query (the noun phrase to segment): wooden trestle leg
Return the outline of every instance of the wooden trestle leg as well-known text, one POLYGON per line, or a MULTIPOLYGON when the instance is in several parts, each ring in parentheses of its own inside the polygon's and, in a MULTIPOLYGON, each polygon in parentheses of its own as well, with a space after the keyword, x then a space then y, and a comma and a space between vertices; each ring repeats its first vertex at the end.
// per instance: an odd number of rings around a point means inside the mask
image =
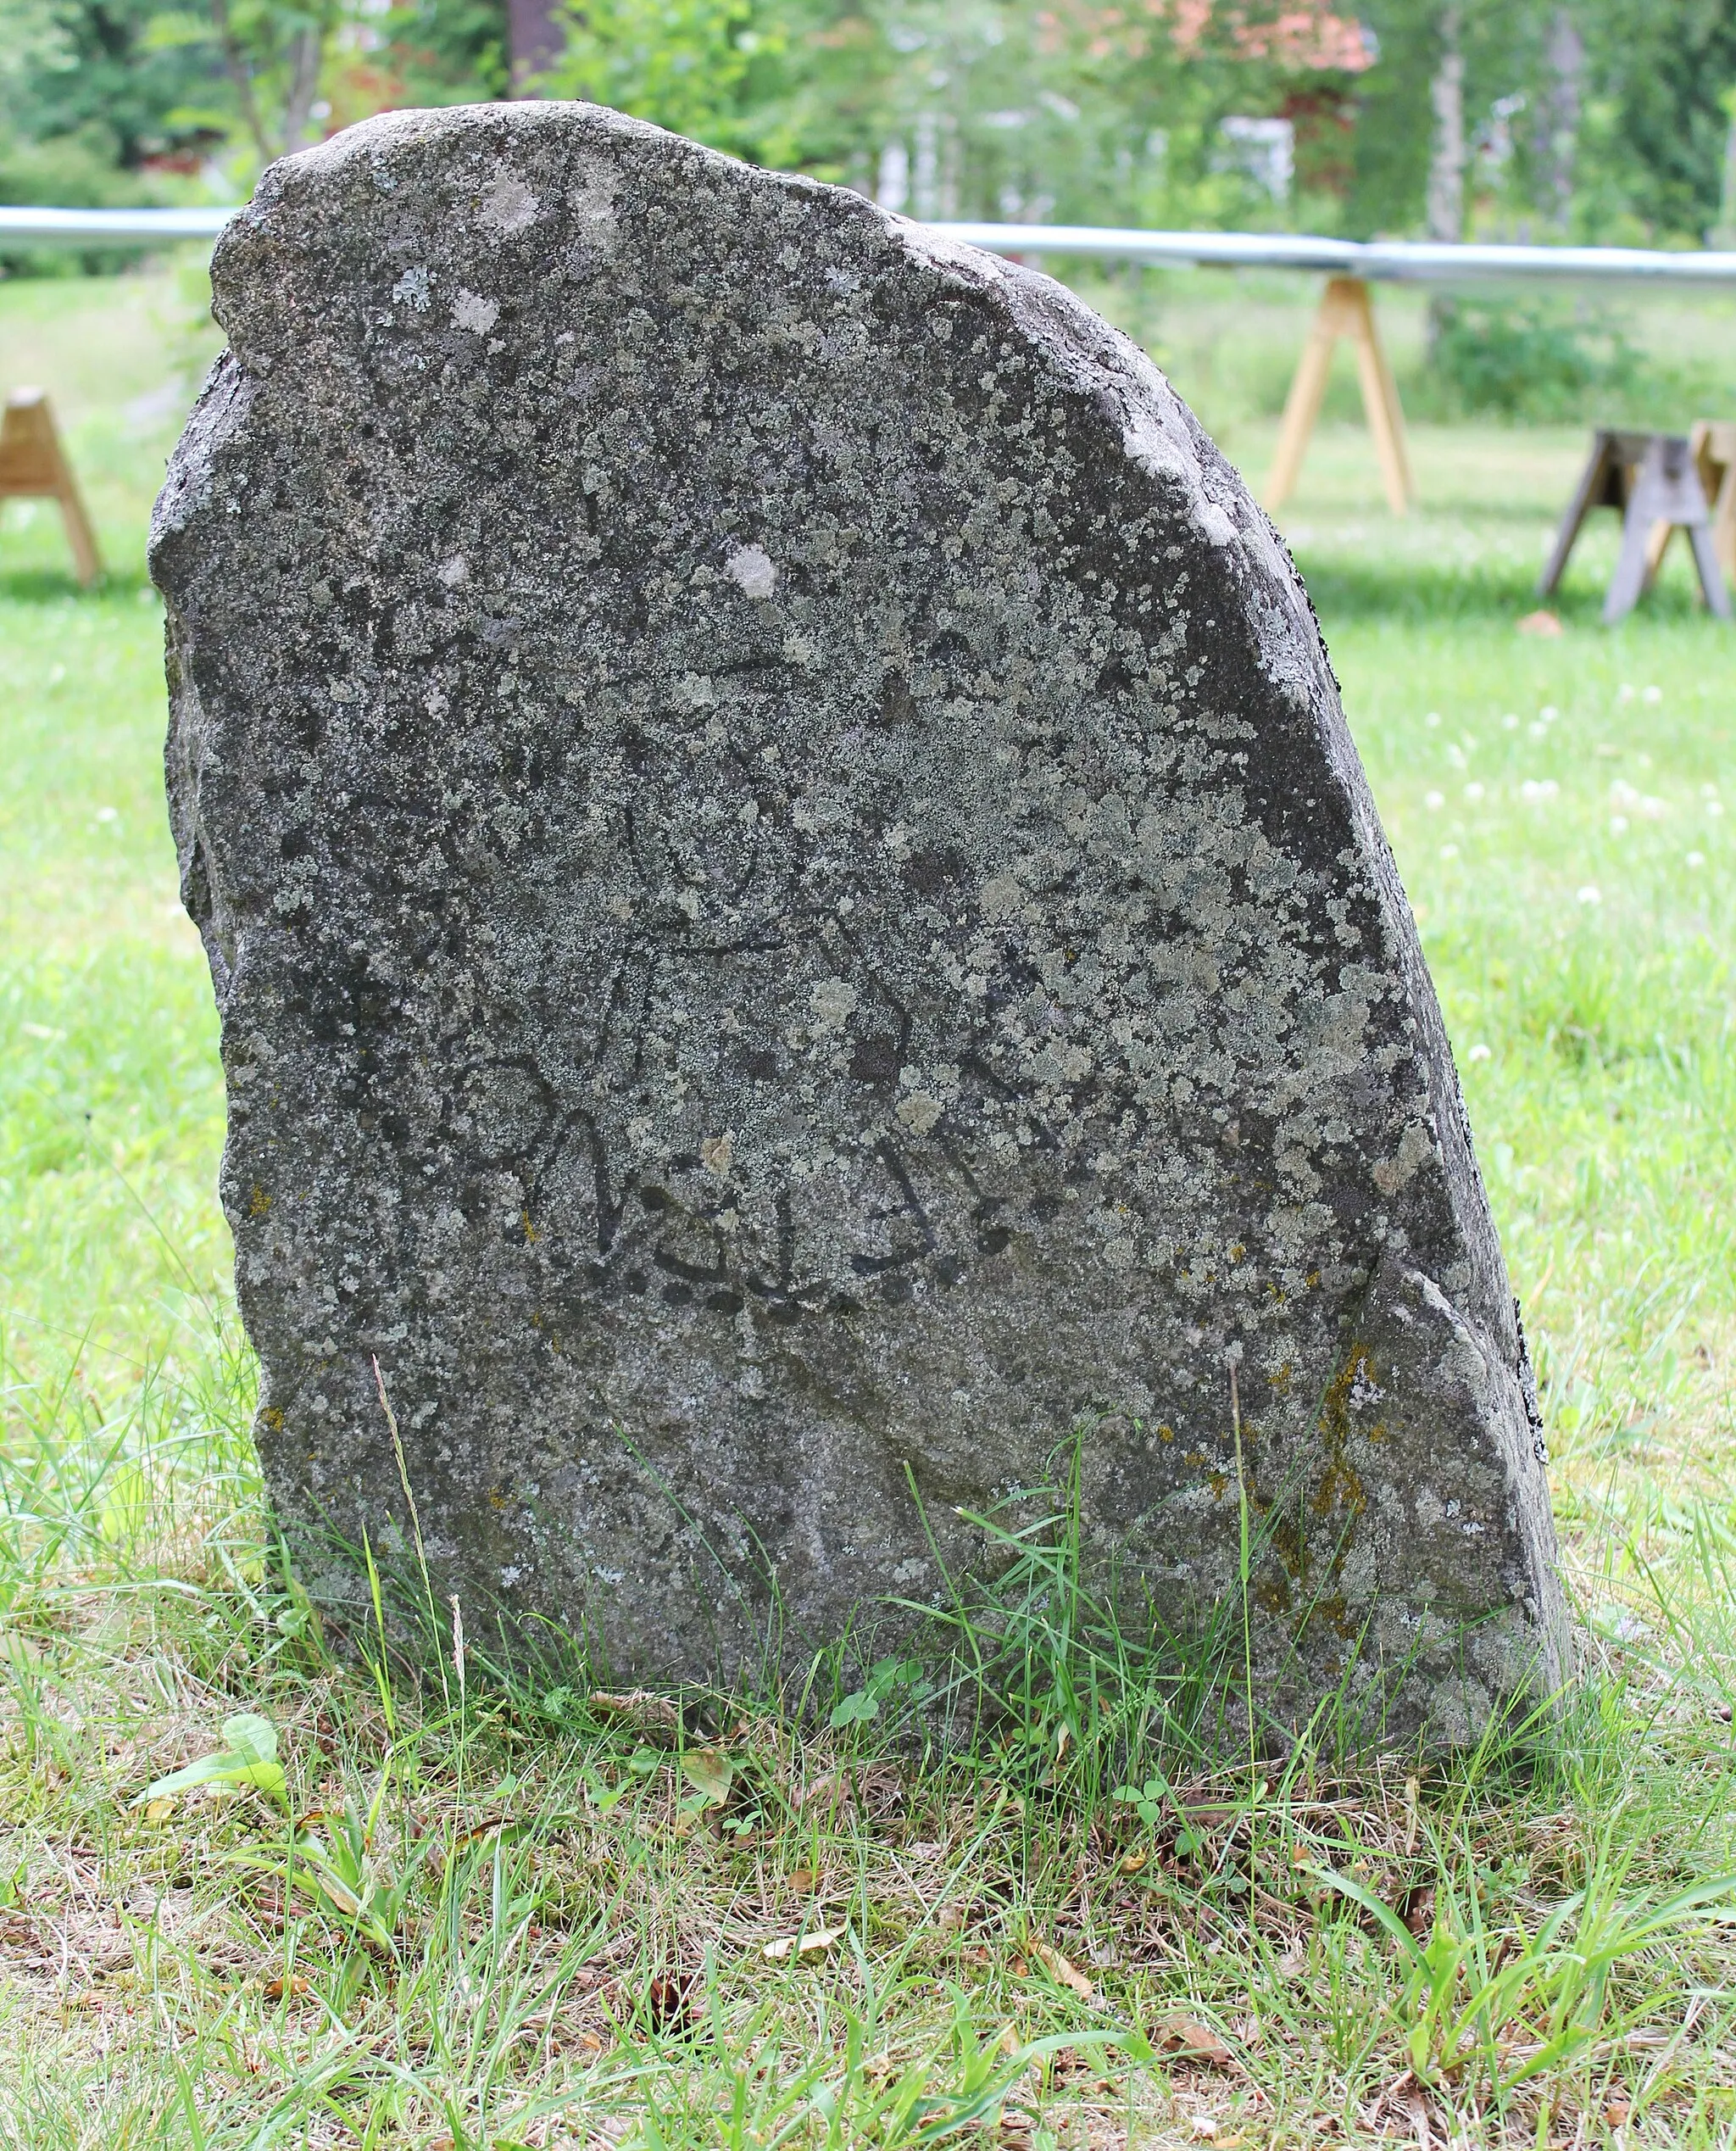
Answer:
POLYGON ((1276 511, 1294 490, 1322 402, 1334 349, 1340 337, 1349 337, 1354 346, 1365 414, 1374 441, 1389 507, 1395 515, 1405 515, 1415 499, 1403 415, 1392 373, 1378 336, 1368 284, 1360 279, 1329 278, 1287 399, 1276 453, 1266 489, 1266 506, 1276 511))

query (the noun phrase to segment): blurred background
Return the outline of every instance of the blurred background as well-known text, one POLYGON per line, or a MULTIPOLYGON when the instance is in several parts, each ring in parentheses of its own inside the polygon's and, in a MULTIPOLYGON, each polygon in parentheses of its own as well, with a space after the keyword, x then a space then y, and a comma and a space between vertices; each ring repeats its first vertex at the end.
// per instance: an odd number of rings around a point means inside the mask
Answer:
POLYGON ((1338 12, 1314 0, 4 0, 0 8, 0 200, 92 204, 243 198, 262 164, 385 107, 465 102, 529 92, 594 98, 744 157, 854 187, 919 217, 1309 230, 1333 233, 1701 245, 1736 222, 1736 8, 1724 0, 1379 0, 1338 12))

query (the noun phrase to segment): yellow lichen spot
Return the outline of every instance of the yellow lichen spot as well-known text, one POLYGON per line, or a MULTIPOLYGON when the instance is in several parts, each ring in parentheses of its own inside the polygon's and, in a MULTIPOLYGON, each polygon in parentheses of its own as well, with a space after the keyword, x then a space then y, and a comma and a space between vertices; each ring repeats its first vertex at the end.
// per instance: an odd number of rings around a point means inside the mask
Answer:
POLYGON ((1221 1500, 1227 1489, 1227 1480, 1222 1473, 1215 1473, 1210 1476, 1210 1482, 1215 1499, 1221 1500))
POLYGON ((488 1498, 490 1507, 498 1511, 504 1510, 508 1505, 509 1496, 504 1491, 498 1488, 490 1491, 488 1498))
POLYGON ((251 1191, 248 1206, 248 1214, 254 1218, 262 1218, 268 1214, 271 1206, 271 1198, 262 1188, 256 1184, 251 1191))
POLYGON ((1244 1258, 1246 1251, 1244 1244, 1237 1243, 1229 1249, 1229 1260, 1232 1264, 1238 1262, 1244 1258))
POLYGON ((1317 1514, 1327 1514, 1337 1508, 1359 1516, 1367 1505, 1362 1482, 1348 1459, 1348 1442, 1355 1429, 1350 1420, 1350 1396, 1359 1384, 1371 1385, 1372 1379, 1367 1347, 1353 1345, 1340 1371, 1326 1390, 1318 1424, 1326 1451, 1326 1468, 1311 1505, 1317 1514))
POLYGON ((1167 1424, 1160 1425, 1158 1431, 1160 1439, 1166 1443, 1172 1443, 1175 1439, 1174 1431, 1167 1424))
POLYGON ((1317 1269, 1306 1273, 1305 1284, 1310 1289, 1316 1288, 1320 1282, 1320 1273, 1317 1269))
POLYGON ((274 1433, 281 1431, 286 1424, 285 1415, 278 1407, 265 1407, 261 1415, 265 1424, 274 1433))
POLYGON ((521 1212, 522 1225, 526 1245, 535 1244, 539 1236, 532 1223, 527 1207, 521 1212))
POLYGON ((1293 1371, 1291 1362, 1285 1361, 1277 1370, 1268 1377, 1269 1385, 1277 1394, 1287 1395, 1290 1385, 1293 1371))

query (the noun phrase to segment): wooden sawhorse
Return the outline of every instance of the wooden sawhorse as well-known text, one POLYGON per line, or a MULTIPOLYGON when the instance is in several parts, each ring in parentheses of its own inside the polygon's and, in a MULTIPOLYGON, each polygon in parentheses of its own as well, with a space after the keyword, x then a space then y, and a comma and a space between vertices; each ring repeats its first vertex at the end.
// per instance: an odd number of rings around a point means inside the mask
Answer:
POLYGON ((64 452, 47 396, 40 388, 25 387, 12 393, 0 417, 0 502, 8 498, 53 499, 58 503, 79 580, 87 587, 101 574, 101 557, 71 467, 64 452))
POLYGON ((1402 412, 1392 373, 1378 337, 1368 284, 1360 279, 1335 276, 1329 279, 1289 392, 1265 494, 1265 505, 1274 512, 1291 496, 1324 396, 1336 343, 1341 336, 1353 343, 1365 413, 1375 445, 1389 507, 1395 516, 1406 514, 1415 499, 1402 412))
POLYGON ((1622 619, 1651 586, 1674 528, 1683 528, 1692 549, 1705 603, 1715 616, 1731 618, 1731 605, 1713 544, 1712 516, 1701 474, 1688 436, 1600 429, 1538 584, 1538 595, 1547 598, 1557 588, 1586 516, 1597 507, 1613 507, 1623 515, 1622 546, 1605 599, 1601 618, 1607 626, 1622 619))
MULTIPOLYGON (((1711 549, 1728 585, 1736 585, 1736 421, 1695 421, 1689 436, 1689 452, 1711 509, 1711 549)), ((1648 543, 1644 589, 1652 588, 1676 525, 1663 521, 1654 527, 1648 543)))

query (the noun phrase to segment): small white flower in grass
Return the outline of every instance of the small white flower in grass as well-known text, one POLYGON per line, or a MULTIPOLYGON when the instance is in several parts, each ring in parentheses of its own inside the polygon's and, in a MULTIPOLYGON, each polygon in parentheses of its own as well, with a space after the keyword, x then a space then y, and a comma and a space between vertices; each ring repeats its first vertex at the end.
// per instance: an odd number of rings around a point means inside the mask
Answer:
POLYGON ((1618 701, 1624 704, 1630 702, 1634 699, 1635 690, 1631 683, 1622 683, 1618 689, 1618 701))
POLYGON ((1506 713, 1502 719, 1503 728, 1511 731, 1517 730, 1520 724, 1520 720, 1516 713, 1506 713))
POLYGON ((1560 789, 1557 780, 1550 778, 1539 780, 1527 779, 1520 787, 1522 801, 1528 805, 1539 805, 1546 803, 1558 796, 1560 789))
POLYGON ((1455 844, 1449 844, 1440 847, 1439 856, 1442 861, 1449 862, 1457 859, 1460 855, 1460 847, 1455 844))
POLYGON ((1548 727, 1541 722, 1533 722, 1528 727, 1528 736, 1533 740, 1541 740, 1547 737, 1548 727))
POLYGON ((1492 1057, 1492 1049, 1486 1044, 1479 1042, 1472 1045, 1466 1056, 1468 1062, 1473 1063, 1489 1061, 1492 1057))
POLYGON ((1722 816, 1723 810, 1722 803, 1714 798, 1706 802, 1705 811, 1708 816, 1715 818, 1722 816))
POLYGON ((1438 728, 1442 722, 1441 715, 1437 711, 1432 710, 1427 713, 1424 722, 1428 728, 1438 728))
POLYGON ((1663 698, 1661 689, 1655 685, 1647 685, 1643 691, 1642 699, 1648 705, 1656 705, 1661 703, 1663 698))
POLYGON ((1481 782, 1474 781, 1465 785, 1463 795, 1466 801, 1472 804, 1481 803, 1485 795, 1485 787, 1481 782))
POLYGON ((1545 724, 1552 724, 1559 719, 1560 712, 1555 705, 1543 705, 1538 713, 1539 720, 1545 724))
POLYGON ((1686 855, 1685 864, 1689 870, 1696 870, 1703 867, 1705 862, 1705 855, 1698 850, 1691 850, 1686 855))
POLYGON ((1709 800, 1716 799, 1718 795, 1718 786, 1714 783, 1708 782, 1701 784, 1700 788, 1700 797, 1709 800))
POLYGON ((1444 794, 1438 789, 1431 789, 1424 794, 1424 805, 1429 811, 1433 811, 1440 810, 1444 805, 1444 794))
POLYGON ((1577 901, 1582 905, 1595 906, 1601 904, 1602 897, 1600 889, 1595 884, 1587 884, 1580 887, 1576 893, 1577 901))
POLYGON ((1621 835, 1626 833, 1629 826, 1628 819, 1625 815, 1616 814, 1611 817, 1610 827, 1612 834, 1621 835))

